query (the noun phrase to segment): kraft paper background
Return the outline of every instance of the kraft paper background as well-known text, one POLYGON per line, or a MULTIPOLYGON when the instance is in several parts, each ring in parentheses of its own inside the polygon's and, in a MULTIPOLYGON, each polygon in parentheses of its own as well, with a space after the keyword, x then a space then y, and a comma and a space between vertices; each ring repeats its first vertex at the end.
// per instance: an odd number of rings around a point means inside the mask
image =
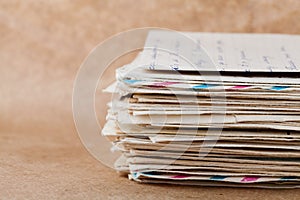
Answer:
MULTIPOLYGON (((163 185, 144 185, 133 182, 119 176, 112 170, 104 166, 90 155, 82 145, 76 132, 72 115, 72 89, 75 76, 80 65, 88 54, 98 43, 115 34, 133 28, 149 26, 168 28, 183 31, 242 32, 266 32, 300 34, 300 0, 205 0, 201 1, 161 0, 148 1, 126 0, 99 1, 89 0, 38 0, 0 0, 0 199, 103 199, 108 196, 112 199, 148 199, 157 198, 180 199, 184 198, 215 199, 298 199, 300 195, 300 190, 278 190, 194 187, 190 187, 163 185)), ((104 119, 106 108, 104 104, 99 104, 99 118, 104 119)), ((113 78, 113 73, 108 72, 107 80, 113 78)))

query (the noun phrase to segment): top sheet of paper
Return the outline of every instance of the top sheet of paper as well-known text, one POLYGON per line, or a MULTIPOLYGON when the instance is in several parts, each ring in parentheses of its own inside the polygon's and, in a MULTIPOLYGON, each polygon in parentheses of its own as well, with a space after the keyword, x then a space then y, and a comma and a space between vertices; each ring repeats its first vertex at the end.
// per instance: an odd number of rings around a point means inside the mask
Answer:
POLYGON ((178 33, 166 31, 151 31, 148 35, 144 50, 139 58, 139 64, 149 69, 156 70, 201 71, 222 71, 245 72, 300 72, 300 35, 264 34, 239 34, 217 33, 189 33, 191 32, 178 33))

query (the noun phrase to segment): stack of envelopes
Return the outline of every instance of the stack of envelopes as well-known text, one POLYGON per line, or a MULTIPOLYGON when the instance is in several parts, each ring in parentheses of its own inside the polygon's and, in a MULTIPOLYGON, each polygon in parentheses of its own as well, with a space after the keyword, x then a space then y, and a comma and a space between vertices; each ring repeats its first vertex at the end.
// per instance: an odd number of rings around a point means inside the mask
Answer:
POLYGON ((155 31, 149 34, 145 45, 153 48, 143 50, 134 62, 117 69, 117 82, 106 89, 113 94, 113 100, 109 104, 107 122, 102 132, 113 144, 115 150, 122 151, 122 155, 115 165, 116 170, 129 174, 129 178, 140 182, 219 186, 254 187, 300 187, 300 82, 299 78, 300 66, 300 36, 279 35, 221 34, 213 33, 184 33, 196 42, 187 49, 180 36, 169 32, 155 31), (200 61, 191 56, 193 67, 180 59, 180 53, 187 55, 197 55, 200 61), (167 43, 169 52, 159 52, 157 46, 167 43), (203 56, 201 48, 205 48, 208 57, 203 56))

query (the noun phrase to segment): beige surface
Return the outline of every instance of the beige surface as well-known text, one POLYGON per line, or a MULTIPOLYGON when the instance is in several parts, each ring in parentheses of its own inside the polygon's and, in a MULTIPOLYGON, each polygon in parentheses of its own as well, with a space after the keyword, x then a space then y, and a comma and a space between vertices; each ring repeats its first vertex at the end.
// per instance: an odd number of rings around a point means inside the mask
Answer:
MULTIPOLYGON (((72 84, 79 66, 90 50, 100 42, 116 33, 136 27, 154 26, 186 31, 264 32, 300 33, 300 0, 266 0, 170 1, 132 1, 54 0, 49 1, 35 0, 18 1, 14 0, 1 0, 0 5, 0 160, 0 199, 57 199, 81 199, 85 198, 100 199, 107 197, 120 199, 181 198, 228 199, 300 199, 300 190, 273 190, 218 188, 187 187, 156 185, 141 185, 118 176, 115 172, 107 168, 90 156, 81 144, 74 127, 71 105, 72 84)), ((104 107, 98 110, 103 111, 104 107)))

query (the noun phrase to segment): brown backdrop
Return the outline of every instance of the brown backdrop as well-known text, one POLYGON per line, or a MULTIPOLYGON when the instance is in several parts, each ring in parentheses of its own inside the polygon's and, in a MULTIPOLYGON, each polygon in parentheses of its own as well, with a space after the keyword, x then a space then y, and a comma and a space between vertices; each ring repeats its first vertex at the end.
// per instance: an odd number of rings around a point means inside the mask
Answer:
POLYGON ((100 42, 116 33, 133 28, 149 26, 168 28, 183 31, 253 32, 266 32, 300 34, 300 0, 202 0, 198 1, 166 0, 147 1, 127 0, 98 1, 94 0, 25 0, 0 0, 0 7, 0 184, 0 199, 5 198, 59 198, 64 199, 77 198, 101 198, 109 195, 113 198, 161 198, 168 194, 170 198, 192 198, 197 197, 219 199, 262 198, 279 199, 296 198, 300 195, 300 190, 272 190, 186 187, 155 185, 141 185, 118 176, 115 172, 107 168, 90 156, 81 144, 74 127, 71 104, 72 85, 77 71, 81 63, 90 51, 100 42))

